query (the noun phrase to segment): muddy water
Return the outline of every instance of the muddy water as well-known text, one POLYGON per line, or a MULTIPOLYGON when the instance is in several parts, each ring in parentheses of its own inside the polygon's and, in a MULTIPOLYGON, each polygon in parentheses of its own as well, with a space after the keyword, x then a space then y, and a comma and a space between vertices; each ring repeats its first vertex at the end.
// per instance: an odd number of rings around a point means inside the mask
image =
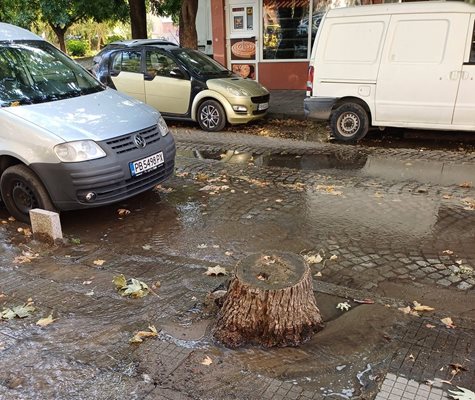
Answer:
MULTIPOLYGON (((118 205, 62 214, 63 230, 69 244, 47 249, 16 232, 23 224, 11 223, 1 227, 0 234, 5 241, 0 254, 3 298, 0 305, 12 305, 32 297, 38 307, 34 320, 17 320, 0 324, 2 368, 0 375, 0 398, 124 398, 123 393, 132 394, 130 398, 145 398, 157 385, 175 389, 195 399, 262 398, 261 384, 277 381, 332 398, 350 398, 373 393, 399 343, 401 329, 410 317, 383 305, 357 305, 349 296, 316 294, 327 327, 307 343, 297 348, 264 350, 256 349, 226 350, 212 340, 211 331, 215 310, 206 307, 205 300, 208 293, 226 283, 227 277, 211 277, 204 274, 207 268, 219 264, 231 272, 237 261, 251 253, 272 249, 304 253, 309 250, 320 251, 326 262, 312 267, 322 281, 359 289, 370 283, 377 285, 367 296, 379 294, 410 301, 423 298, 433 305, 443 301, 446 310, 471 318, 466 302, 474 297, 470 291, 455 295, 447 288, 444 296, 430 295, 434 283, 419 277, 387 275, 400 261, 425 252, 437 258, 447 248, 470 265, 475 259, 473 245, 475 218, 473 211, 464 210, 459 189, 452 192, 452 197, 444 199, 445 187, 420 192, 404 189, 407 181, 412 181, 404 164, 397 174, 382 181, 385 167, 379 163, 338 170, 329 162, 314 175, 305 175, 301 187, 281 184, 279 169, 261 162, 259 171, 246 165, 250 159, 246 155, 243 169, 223 171, 212 166, 196 170, 208 176, 203 180, 177 176, 166 185, 168 192, 151 191, 118 205), (138 300, 122 298, 115 291, 110 281, 119 273, 142 280, 151 286, 158 281, 157 294, 138 300), (160 330, 160 339, 132 347, 128 341, 135 331, 145 329, 152 323, 160 330), (15 266, 11 259, 22 249, 21 244, 40 253, 39 260, 15 266), (237 385, 231 397, 226 392, 230 386, 223 383, 245 374, 255 385, 237 385), (40 329, 34 322, 52 311, 58 319, 49 329, 40 329), (196 373, 205 354, 211 354, 216 361, 213 368, 196 373), (353 304, 349 312, 336 310, 337 303, 347 300, 353 304), (206 185, 227 185, 228 189, 202 190, 206 185), (370 263, 377 260, 365 270, 351 268, 370 263), (128 209, 130 214, 121 217, 117 209, 128 209), (408 283, 420 285, 413 290, 403 289, 408 283), (328 260, 331 254, 337 255, 338 262, 328 260), (209 180, 225 176, 226 182, 209 180), (94 264, 98 260, 105 260, 102 266, 94 264), (358 264, 346 264, 361 259, 358 264)), ((431 183, 441 185, 440 169, 437 178, 431 177, 431 183)), ((179 171, 187 171, 186 163, 179 163, 179 171)), ((386 169, 391 172, 398 169, 392 164, 386 169)), ((452 184, 457 174, 444 182, 452 184)))

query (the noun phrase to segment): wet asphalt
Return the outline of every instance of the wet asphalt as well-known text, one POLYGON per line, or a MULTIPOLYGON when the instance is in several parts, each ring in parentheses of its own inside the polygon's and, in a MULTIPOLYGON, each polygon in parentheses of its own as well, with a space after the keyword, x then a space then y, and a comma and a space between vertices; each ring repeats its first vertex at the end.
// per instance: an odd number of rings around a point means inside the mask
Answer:
POLYGON ((25 234, 26 225, 10 220, 4 209, 0 211, 2 246, 0 252, 0 304, 6 308, 33 300, 36 310, 30 317, 0 322, 0 399, 321 399, 325 398, 372 399, 380 393, 388 373, 422 382, 437 382, 445 394, 450 387, 443 380, 475 391, 475 188, 475 154, 468 145, 452 148, 381 145, 374 139, 353 147, 321 141, 294 141, 230 132, 209 135, 186 126, 173 128, 178 150, 176 174, 169 182, 119 205, 61 214, 64 243, 49 246, 25 234), (230 274, 238 261, 255 252, 269 253, 275 249, 321 260, 311 264, 316 298, 327 326, 310 341, 296 348, 228 350, 213 340, 211 333, 217 309, 207 300, 209 293, 226 283, 230 275, 215 277, 204 274, 208 267, 222 266, 230 274), (144 298, 131 299, 118 295, 111 280, 119 274, 139 279, 153 288, 153 293, 144 298), (160 334, 139 344, 128 343, 133 334, 154 324, 160 334), (435 308, 415 316, 401 311, 416 302, 435 308), (35 322, 51 313, 57 320, 42 329, 35 322), (342 301, 352 306, 346 312, 335 307, 342 301), (450 328, 440 320, 450 317, 456 327, 450 328))

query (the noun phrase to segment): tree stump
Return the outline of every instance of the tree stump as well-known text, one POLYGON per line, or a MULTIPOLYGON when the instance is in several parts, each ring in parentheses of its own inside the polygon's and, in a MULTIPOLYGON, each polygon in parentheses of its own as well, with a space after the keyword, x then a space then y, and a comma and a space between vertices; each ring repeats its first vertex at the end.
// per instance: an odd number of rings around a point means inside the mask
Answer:
POLYGON ((311 338, 313 334, 323 328, 323 322, 314 296, 312 278, 310 268, 302 257, 294 254, 281 252, 273 252, 269 254, 252 254, 237 264, 235 274, 231 280, 225 300, 217 318, 217 322, 213 332, 214 337, 228 347, 234 348, 247 344, 260 345, 265 347, 280 346, 295 346, 311 338))

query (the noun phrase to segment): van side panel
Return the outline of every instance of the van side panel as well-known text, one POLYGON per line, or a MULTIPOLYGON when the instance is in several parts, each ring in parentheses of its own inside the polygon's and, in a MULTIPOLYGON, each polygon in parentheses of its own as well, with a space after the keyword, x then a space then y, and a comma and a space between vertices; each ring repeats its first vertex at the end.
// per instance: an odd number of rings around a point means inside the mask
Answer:
POLYGON ((390 16, 369 16, 367 17, 337 18, 327 18, 322 26, 321 39, 318 43, 315 62, 316 75, 319 81, 337 81, 341 82, 356 81, 375 81, 377 76, 384 38, 390 16))
POLYGON ((467 37, 464 61, 461 71, 461 75, 455 109, 453 119, 453 123, 457 128, 459 125, 472 126, 473 131, 475 128, 475 26, 475 14, 472 14, 467 37))
POLYGON ((408 124, 451 124, 460 77, 469 21, 469 14, 455 13, 431 13, 427 14, 401 14, 392 16, 387 38, 381 61, 381 66, 377 81, 375 114, 373 120, 374 124, 386 125, 401 122, 408 124))

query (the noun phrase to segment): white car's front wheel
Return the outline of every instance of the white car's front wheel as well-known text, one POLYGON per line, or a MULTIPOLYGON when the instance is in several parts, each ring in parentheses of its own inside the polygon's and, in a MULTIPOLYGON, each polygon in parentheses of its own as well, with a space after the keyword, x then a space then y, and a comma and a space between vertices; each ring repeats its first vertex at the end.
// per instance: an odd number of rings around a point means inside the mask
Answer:
POLYGON ((199 105, 197 115, 197 119, 200 126, 203 130, 208 131, 219 131, 223 129, 226 123, 226 115, 224 109, 220 103, 214 100, 207 100, 199 105))

